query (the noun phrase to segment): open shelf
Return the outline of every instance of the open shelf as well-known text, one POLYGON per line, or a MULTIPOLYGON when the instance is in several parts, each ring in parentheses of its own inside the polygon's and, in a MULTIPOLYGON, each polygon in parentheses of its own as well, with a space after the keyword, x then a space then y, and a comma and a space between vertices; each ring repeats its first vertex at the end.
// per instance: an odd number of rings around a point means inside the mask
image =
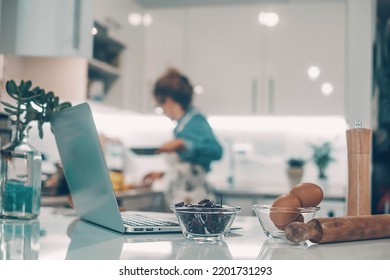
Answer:
POLYGON ((94 26, 98 32, 94 35, 93 44, 93 58, 89 60, 88 67, 88 78, 90 83, 94 81, 99 81, 103 82, 104 86, 104 94, 107 94, 109 90, 112 85, 120 76, 121 71, 120 68, 120 62, 121 54, 125 47, 124 43, 120 42, 117 40, 109 36, 107 30, 104 26, 99 23, 95 21, 94 26))

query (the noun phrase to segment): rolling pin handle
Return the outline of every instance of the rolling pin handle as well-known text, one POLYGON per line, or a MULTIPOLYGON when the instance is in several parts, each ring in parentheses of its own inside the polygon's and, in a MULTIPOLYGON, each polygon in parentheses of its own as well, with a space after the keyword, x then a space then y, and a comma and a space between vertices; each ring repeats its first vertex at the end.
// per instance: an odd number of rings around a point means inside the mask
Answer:
POLYGON ((285 234, 287 239, 292 242, 296 243, 300 243, 309 240, 312 242, 317 242, 321 240, 322 234, 315 222, 312 220, 313 222, 306 223, 302 222, 293 222, 287 225, 285 229, 285 234))

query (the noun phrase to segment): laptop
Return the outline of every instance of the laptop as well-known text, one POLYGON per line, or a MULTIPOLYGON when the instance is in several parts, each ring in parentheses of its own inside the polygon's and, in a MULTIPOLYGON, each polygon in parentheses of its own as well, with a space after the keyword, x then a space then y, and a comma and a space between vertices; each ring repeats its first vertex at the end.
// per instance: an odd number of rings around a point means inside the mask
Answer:
POLYGON ((67 181, 77 215, 82 219, 122 233, 147 233, 170 232, 181 232, 179 224, 174 220, 162 220, 151 217, 148 215, 141 215, 132 211, 120 212, 106 162, 104 156, 101 146, 98 133, 94 121, 91 109, 88 103, 83 103, 52 114, 51 126, 56 142, 63 167, 65 177, 67 181))

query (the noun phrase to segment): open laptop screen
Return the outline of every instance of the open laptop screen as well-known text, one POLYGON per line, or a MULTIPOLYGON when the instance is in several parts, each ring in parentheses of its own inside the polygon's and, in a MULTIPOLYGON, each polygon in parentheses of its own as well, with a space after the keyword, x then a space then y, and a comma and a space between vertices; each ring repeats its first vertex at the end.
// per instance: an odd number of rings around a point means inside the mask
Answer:
POLYGON ((90 221, 115 230, 123 232, 124 228, 107 166, 101 146, 98 133, 95 125, 90 107, 87 103, 82 103, 54 114, 52 118, 51 124, 64 170, 64 171, 78 216, 83 219, 90 221))

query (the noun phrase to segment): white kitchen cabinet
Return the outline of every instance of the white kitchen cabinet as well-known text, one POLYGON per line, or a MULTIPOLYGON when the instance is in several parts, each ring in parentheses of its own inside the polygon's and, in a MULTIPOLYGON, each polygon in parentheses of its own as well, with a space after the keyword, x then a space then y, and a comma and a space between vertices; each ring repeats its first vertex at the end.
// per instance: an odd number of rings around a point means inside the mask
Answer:
POLYGON ((256 24, 256 13, 246 5, 240 6, 224 6, 195 8, 191 9, 189 15, 187 52, 188 60, 187 70, 194 83, 200 85, 204 90, 203 94, 197 95, 194 100, 203 111, 210 114, 232 114, 236 115, 259 113, 257 103, 259 93, 260 57, 262 46, 260 42, 258 24, 256 24))
POLYGON ((83 56, 90 57, 92 54, 92 38, 91 29, 93 25, 92 6, 92 0, 1 0, 1 18, 0 52, 6 54, 33 56, 83 56))
POLYGON ((158 15, 159 22, 145 31, 147 49, 144 54, 148 62, 145 66, 146 75, 149 79, 157 77, 156 70, 161 70, 161 66, 171 64, 178 67, 186 73, 194 84, 203 86, 204 93, 195 97, 195 104, 207 114, 225 114, 244 115, 248 114, 275 115, 344 115, 345 29, 345 3, 341 1, 298 2, 276 3, 271 6, 264 4, 221 5, 217 6, 159 9, 150 11, 153 16, 158 15), (261 11, 272 11, 278 13, 280 18, 279 24, 272 28, 259 25, 258 16, 261 11), (312 65, 317 65, 322 71, 317 80, 310 80, 307 74, 307 68, 312 65), (321 93, 321 85, 327 82, 332 83, 335 91, 327 97, 321 93))
MULTIPOLYGON (((230 25, 228 15, 224 16, 225 8, 181 8, 157 9, 149 11, 153 18, 153 24, 144 30, 145 34, 145 95, 152 91, 153 82, 169 67, 175 67, 187 74, 194 85, 201 85, 205 90, 205 95, 195 96, 195 102, 203 111, 211 113, 245 113, 250 112, 251 80, 255 73, 248 74, 248 68, 242 69, 241 64, 237 66, 237 62, 240 58, 243 48, 236 36, 230 36, 230 26, 225 26, 226 21, 230 25), (239 72, 239 77, 233 74, 239 72), (245 74, 240 72, 244 70, 245 74)), ((250 56, 258 50, 253 50, 246 56, 250 56)), ((244 44, 250 49, 253 44, 244 44)), ((245 37, 245 39, 257 39, 252 37, 245 37)), ((252 56, 248 61, 253 62, 252 56)), ((151 104, 149 109, 153 109, 151 104)))
POLYGON ((144 29, 144 76, 143 95, 144 99, 143 103, 146 104, 144 109, 149 112, 153 110, 154 104, 151 94, 153 89, 153 85, 159 76, 170 67, 174 67, 182 71, 186 71, 187 50, 186 41, 186 36, 188 32, 187 22, 188 10, 178 8, 176 9, 160 9, 149 11, 153 17, 153 21, 151 25, 144 29))
POLYGON ((271 10, 279 14, 280 22, 274 27, 267 27, 260 25, 257 19, 260 12, 265 10, 263 5, 248 5, 207 8, 193 8, 190 13, 188 53, 188 72, 204 87, 204 94, 197 97, 199 106, 209 113, 218 114, 260 114, 283 115, 342 115, 344 108, 344 12, 342 2, 327 3, 319 2, 313 4, 302 3, 275 4, 271 10), (322 71, 320 77, 315 81, 310 80, 306 71, 310 65, 318 65, 322 71), (324 96, 320 89, 323 82, 331 82, 335 89, 332 95, 324 96))

